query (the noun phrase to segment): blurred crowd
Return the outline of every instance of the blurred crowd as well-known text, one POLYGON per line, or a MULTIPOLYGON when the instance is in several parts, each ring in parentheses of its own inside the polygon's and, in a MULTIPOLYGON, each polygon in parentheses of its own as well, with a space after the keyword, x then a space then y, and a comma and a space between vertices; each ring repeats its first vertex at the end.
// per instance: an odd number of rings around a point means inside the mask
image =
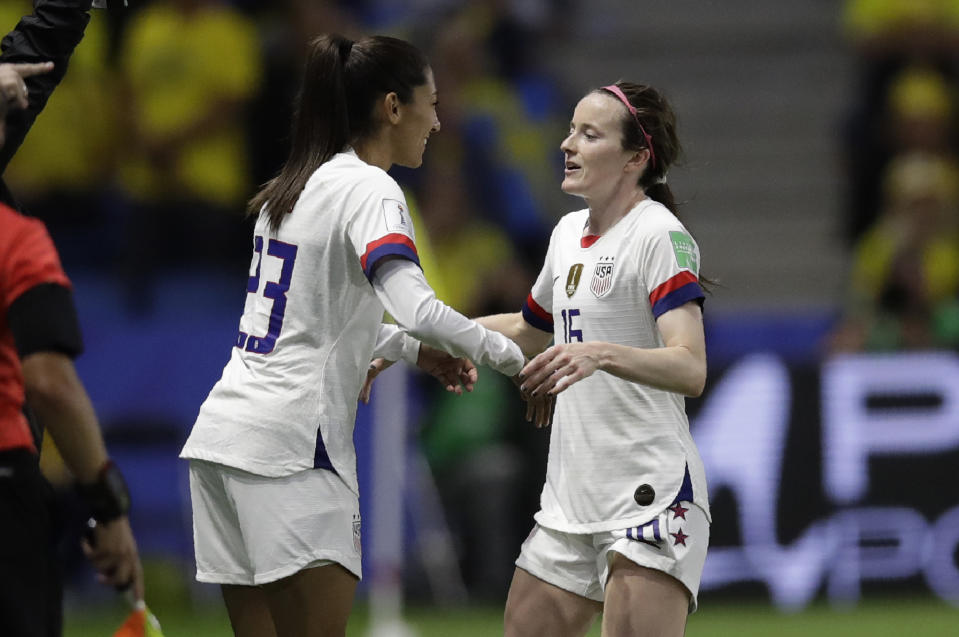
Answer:
MULTIPOLYGON (((572 102, 539 62, 543 47, 563 34, 561 0, 511 2, 498 0, 411 2, 292 0, 281 1, 143 0, 122 11, 95 12, 67 74, 4 176, 26 211, 46 221, 69 274, 81 272, 113 282, 130 317, 147 317, 159 309, 156 288, 165 275, 204 271, 232 273, 242 282, 250 263, 252 220, 245 217, 246 202, 259 186, 273 176, 286 158, 290 116, 306 42, 320 33, 336 32, 356 39, 367 33, 385 33, 411 40, 429 54, 438 86, 442 133, 432 138, 422 169, 395 171, 413 211, 421 263, 439 298, 468 316, 519 310, 536 275, 554 220, 573 206, 559 190, 563 161, 559 150, 572 102)), ((499 598, 507 590, 515 550, 527 532, 544 472, 547 434, 524 427, 522 406, 511 383, 486 373, 475 394, 455 401, 425 381, 421 388, 427 408, 416 432, 432 469, 466 582, 473 596, 499 598)), ((0 27, 8 31, 32 8, 29 0, 0 2, 0 27)))
MULTIPOLYGON (((395 3, 288 0, 284 2, 224 2, 216 0, 154 0, 133 3, 129 10, 95 14, 67 75, 8 172, 8 179, 25 207, 48 224, 69 266, 123 272, 131 311, 149 311, 151 280, 170 269, 202 266, 245 268, 249 260, 250 223, 242 218, 246 201, 257 187, 275 174, 286 155, 289 117, 305 43, 320 32, 338 32, 355 37, 376 31, 408 38, 429 52, 440 88, 442 133, 421 171, 401 171, 396 174, 419 211, 419 244, 440 246, 462 259, 482 253, 484 261, 537 263, 556 214, 561 163, 558 145, 567 106, 553 80, 537 65, 538 43, 562 26, 552 22, 553 10, 520 11, 501 1, 412 3, 394 16, 395 3), (455 244, 474 234, 468 255, 447 248, 449 231, 455 244)), ((467 313, 482 310, 501 290, 459 280, 444 282, 450 304, 467 313)), ((31 8, 29 0, 10 0, 0 5, 0 25, 10 27, 31 8)), ((435 274, 498 281, 502 280, 481 267, 435 274)))
POLYGON ((845 30, 857 64, 858 91, 843 124, 843 156, 847 182, 845 235, 853 254, 843 318, 829 341, 833 351, 881 351, 959 347, 959 101, 959 0, 846 0, 843 17, 845 30))

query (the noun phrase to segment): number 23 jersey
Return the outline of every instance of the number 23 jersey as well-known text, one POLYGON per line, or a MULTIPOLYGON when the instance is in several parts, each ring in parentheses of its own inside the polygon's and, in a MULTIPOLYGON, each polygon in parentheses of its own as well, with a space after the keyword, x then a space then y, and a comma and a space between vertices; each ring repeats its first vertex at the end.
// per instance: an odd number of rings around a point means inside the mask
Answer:
POLYGON ((355 493, 357 488, 353 431, 358 398, 374 349, 384 309, 371 284, 376 266, 383 258, 403 258, 418 263, 411 218, 401 188, 385 172, 362 161, 352 150, 337 154, 312 174, 291 213, 285 217, 275 235, 270 229, 268 216, 261 212, 254 230, 253 254, 244 309, 231 358, 203 406, 180 457, 214 462, 272 478, 315 467, 335 471, 355 493))
MULTIPOLYGON (((557 397, 551 435, 547 474, 536 521, 546 527, 570 533, 594 533, 644 524, 655 517, 681 494, 710 514, 703 465, 690 434, 683 395, 624 380, 601 370, 569 387, 557 397), (642 484, 652 488, 653 496, 645 487, 641 505, 633 495, 642 484)), ((583 237, 589 210, 582 210, 565 215, 553 231, 544 265, 522 312, 531 325, 554 333, 555 343, 600 341, 647 349, 665 346, 655 320, 666 312, 705 297, 698 281, 700 249, 678 219, 664 206, 648 198, 637 205, 601 237, 583 237)))

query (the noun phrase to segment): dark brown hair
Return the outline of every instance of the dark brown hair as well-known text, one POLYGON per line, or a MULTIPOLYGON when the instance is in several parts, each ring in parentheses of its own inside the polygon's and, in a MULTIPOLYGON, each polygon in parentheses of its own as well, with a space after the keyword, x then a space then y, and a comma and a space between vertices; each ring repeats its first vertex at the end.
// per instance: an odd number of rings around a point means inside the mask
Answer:
POLYGON ((275 232, 286 214, 290 212, 311 175, 324 163, 350 145, 376 132, 379 123, 374 114, 376 101, 394 91, 402 104, 412 102, 414 89, 426 83, 426 73, 429 63, 425 55, 409 42, 386 36, 370 36, 354 42, 339 35, 322 35, 311 41, 292 120, 290 153, 278 175, 264 185, 248 204, 248 214, 256 216, 265 205, 270 219, 270 227, 275 232))
MULTIPOLYGON (((635 117, 624 109, 622 120, 622 145, 625 150, 638 151, 648 148, 647 139, 652 141, 651 157, 655 156, 655 161, 649 161, 638 182, 648 197, 662 204, 679 219, 678 205, 666 179, 667 172, 682 156, 682 149, 678 138, 675 112, 665 98, 655 89, 646 85, 617 81, 614 85, 619 88, 636 110, 635 117)), ((706 277, 700 272, 699 281, 706 292, 711 292, 713 287, 721 286, 718 280, 706 277)), ((607 89, 600 88, 593 91, 612 96, 619 101, 619 97, 607 89)))
MULTIPOLYGON (((676 131, 676 116, 670 105, 660 93, 650 86, 619 81, 614 84, 622 91, 636 111, 635 119, 627 110, 623 115, 622 122, 623 136, 622 145, 625 150, 639 151, 648 148, 644 130, 652 141, 652 151, 655 161, 650 161, 637 182, 644 190, 647 196, 661 203, 678 216, 678 207, 673 194, 665 179, 668 169, 681 158, 682 151, 676 131)), ((614 93, 606 89, 601 88, 594 90, 619 99, 614 93)))

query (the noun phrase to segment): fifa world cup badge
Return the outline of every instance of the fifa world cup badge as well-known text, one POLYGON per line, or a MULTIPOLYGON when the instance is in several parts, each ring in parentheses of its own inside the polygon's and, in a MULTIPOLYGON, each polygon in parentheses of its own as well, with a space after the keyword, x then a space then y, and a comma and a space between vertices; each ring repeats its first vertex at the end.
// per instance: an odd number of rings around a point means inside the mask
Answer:
POLYGON ((578 287, 582 272, 584 268, 584 264, 579 263, 572 265, 568 273, 566 284, 566 295, 571 298, 575 293, 578 287))
POLYGON ((590 283, 590 289, 597 298, 601 298, 606 295, 610 291, 612 287, 615 257, 610 256, 608 257, 601 257, 599 261, 596 265, 592 279, 590 283))
POLYGON ((384 199, 382 203, 383 207, 385 225, 388 231, 401 233, 412 238, 414 233, 412 219, 408 210, 403 202, 391 199, 384 199))

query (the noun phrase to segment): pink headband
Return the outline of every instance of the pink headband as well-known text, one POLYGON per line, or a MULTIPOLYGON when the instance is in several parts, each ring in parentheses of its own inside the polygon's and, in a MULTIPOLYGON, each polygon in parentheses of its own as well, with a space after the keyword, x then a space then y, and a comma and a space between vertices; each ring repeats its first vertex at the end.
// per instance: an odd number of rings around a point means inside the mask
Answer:
POLYGON ((618 86, 614 85, 608 85, 601 88, 614 94, 627 108, 634 118, 644 137, 650 152, 650 162, 655 169, 656 162, 652 140, 651 136, 646 132, 639 119, 636 108, 631 104, 626 96, 618 86))

